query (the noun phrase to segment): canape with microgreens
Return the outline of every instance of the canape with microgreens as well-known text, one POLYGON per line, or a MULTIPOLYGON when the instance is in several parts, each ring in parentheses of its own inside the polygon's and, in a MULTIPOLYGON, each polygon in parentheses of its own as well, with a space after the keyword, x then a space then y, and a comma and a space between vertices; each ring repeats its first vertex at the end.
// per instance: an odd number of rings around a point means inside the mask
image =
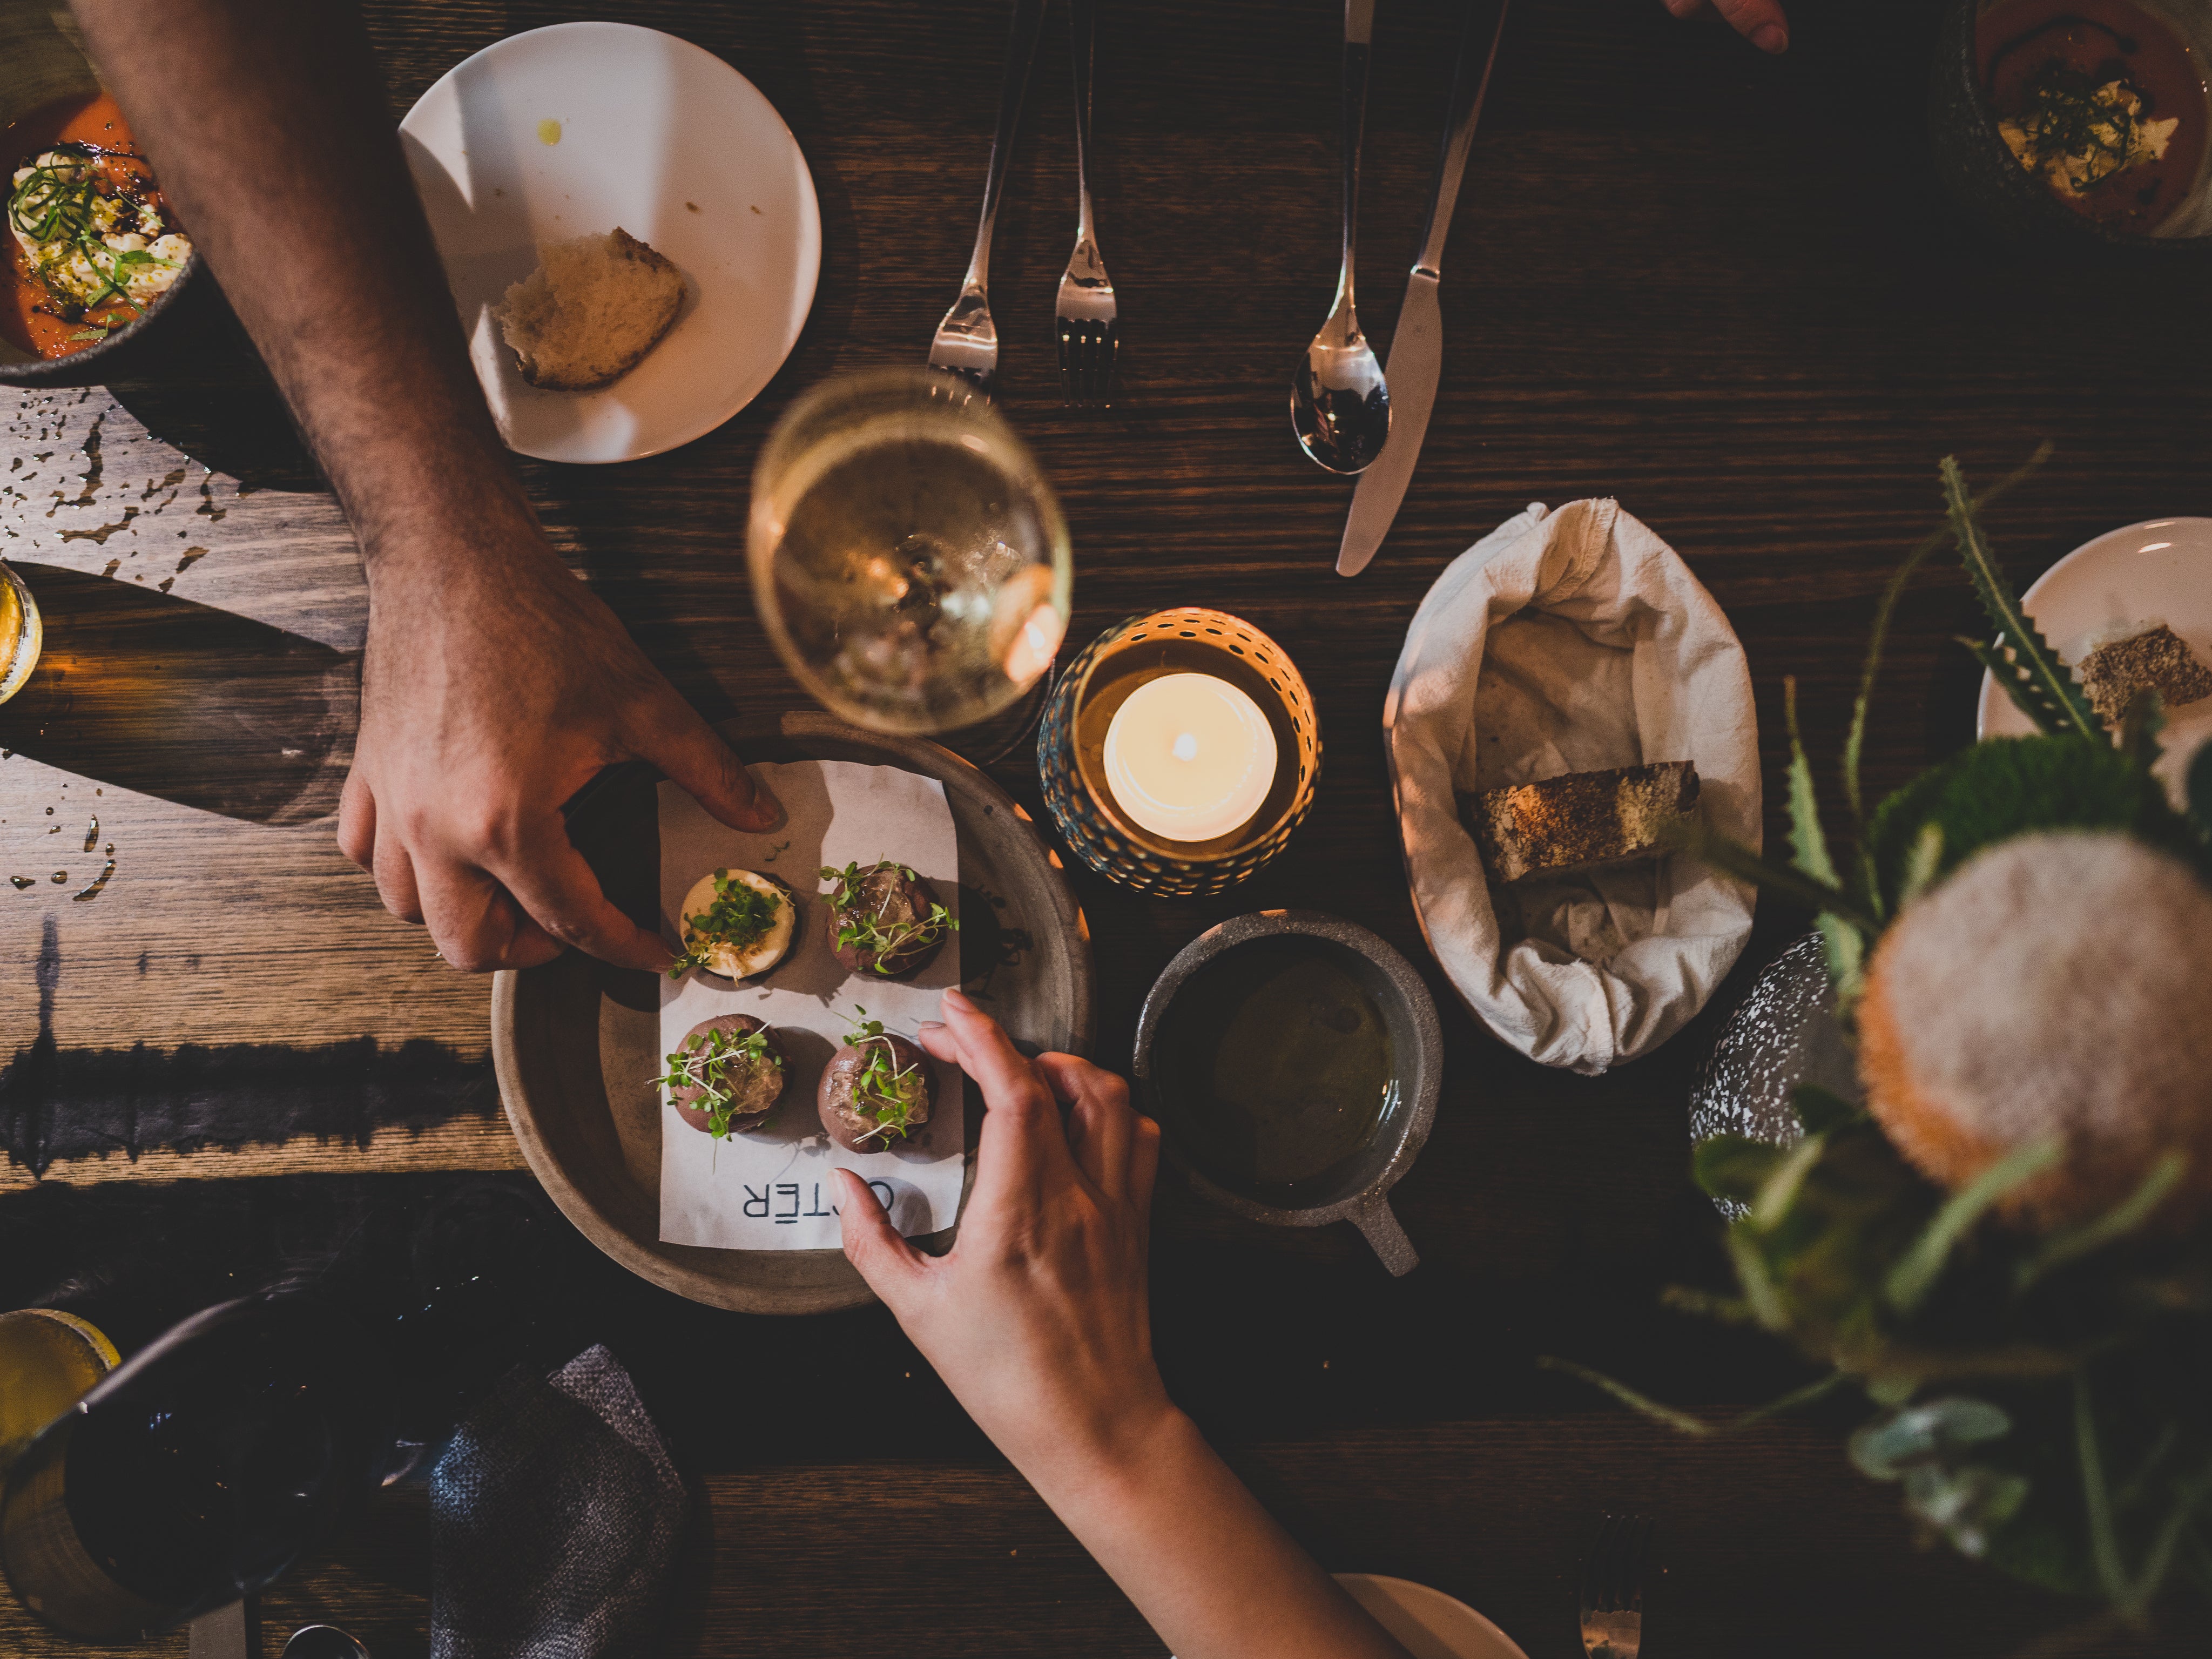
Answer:
POLYGON ((925 968, 959 925, 927 879, 908 866, 885 859, 869 866, 823 866, 818 874, 831 884, 827 927, 832 950, 847 970, 888 978, 904 978, 925 968))
POLYGON ((840 1146, 853 1151, 878 1151, 904 1141, 929 1120, 933 1103, 933 1085, 927 1055, 910 1039, 886 1031, 882 1022, 867 1017, 866 1009, 857 1007, 844 1043, 824 1070, 817 1092, 817 1103, 824 1128, 840 1146))

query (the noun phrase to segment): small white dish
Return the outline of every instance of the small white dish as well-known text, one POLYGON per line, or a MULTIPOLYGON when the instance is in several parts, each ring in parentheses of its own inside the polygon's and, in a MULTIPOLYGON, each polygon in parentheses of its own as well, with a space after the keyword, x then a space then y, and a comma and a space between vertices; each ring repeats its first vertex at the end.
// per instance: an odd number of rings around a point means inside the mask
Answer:
POLYGON ((1336 1581, 1415 1659, 1528 1659, 1523 1650, 1486 1617, 1441 1591, 1396 1577, 1361 1574, 1336 1574, 1336 1581))
POLYGON ((702 48, 658 30, 608 21, 556 24, 504 38, 457 64, 425 93, 400 125, 401 139, 471 344, 471 357, 504 441, 518 453, 560 462, 611 463, 658 454, 714 430, 757 396, 794 346, 814 298, 822 243, 817 198, 802 152, 772 104, 736 70, 702 48), (619 227, 664 254, 684 273, 688 291, 676 324, 641 364, 609 387, 588 394, 538 390, 521 380, 489 308, 537 266, 536 245, 619 227))
MULTIPOLYGON (((2022 594, 2022 608, 2069 667, 2075 660, 2080 641, 2099 630, 2155 618, 2163 620, 2201 659, 2212 665, 2212 518, 2172 518, 2134 524, 2100 535, 2058 561, 2022 594)), ((2166 752, 2157 769, 2179 801, 2181 779, 2195 750, 2212 735, 2212 698, 2167 712, 2162 740, 2166 752)), ((1985 672, 1979 693, 1976 735, 1982 738, 2032 734, 2036 729, 1985 672)))

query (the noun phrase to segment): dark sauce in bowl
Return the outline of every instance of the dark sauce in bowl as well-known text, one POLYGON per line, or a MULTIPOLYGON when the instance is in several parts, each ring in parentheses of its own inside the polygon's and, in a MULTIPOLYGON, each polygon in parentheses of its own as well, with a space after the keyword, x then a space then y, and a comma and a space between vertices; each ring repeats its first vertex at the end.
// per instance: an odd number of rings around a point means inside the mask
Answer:
POLYGON ((1981 12, 1976 21, 1976 54, 1983 87, 2015 157, 2045 180, 2056 198, 2082 216, 2112 231, 2156 235, 2197 189, 2206 164, 2212 112, 2204 66, 2193 47, 2158 16, 2127 0, 2006 0, 1981 12), (2137 134, 2172 121, 2154 157, 2137 134))
POLYGON ((1399 1100, 1398 1062, 1387 1019, 1359 975, 1358 957, 1330 941, 1293 935, 1243 944, 1205 963, 1179 990, 1163 1017, 1152 1063, 1164 1133, 1187 1160, 1218 1187, 1284 1208, 1330 1201, 1399 1100))

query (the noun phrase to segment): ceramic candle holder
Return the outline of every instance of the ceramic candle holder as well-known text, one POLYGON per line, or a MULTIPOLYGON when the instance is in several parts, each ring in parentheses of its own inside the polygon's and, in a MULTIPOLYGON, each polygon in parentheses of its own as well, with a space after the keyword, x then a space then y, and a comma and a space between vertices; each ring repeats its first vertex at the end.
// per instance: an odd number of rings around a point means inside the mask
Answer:
POLYGON ((1067 846, 1091 868, 1120 884, 1158 896, 1199 896, 1218 893, 1249 878, 1279 854, 1311 809, 1322 754, 1317 718, 1308 687, 1281 647, 1251 624, 1221 611, 1188 606, 1126 620, 1099 635, 1065 670, 1044 711, 1038 732, 1038 758, 1045 805, 1067 846), (1115 713, 1140 685, 1174 672, 1210 674, 1243 690, 1264 712, 1276 738, 1277 764, 1273 784, 1255 815, 1237 830, 1210 842, 1170 842, 1139 826, 1119 807, 1107 782, 1103 744, 1115 713))

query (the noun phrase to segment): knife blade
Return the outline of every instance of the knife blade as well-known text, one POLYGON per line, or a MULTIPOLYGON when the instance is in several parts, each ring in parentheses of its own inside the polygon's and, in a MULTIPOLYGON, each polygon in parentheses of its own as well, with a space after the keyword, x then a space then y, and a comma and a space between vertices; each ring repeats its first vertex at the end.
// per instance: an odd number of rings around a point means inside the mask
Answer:
POLYGON ((1504 30, 1510 0, 1501 0, 1495 27, 1478 76, 1473 74, 1479 7, 1470 3, 1461 40, 1443 143, 1419 253, 1413 264, 1385 368, 1393 416, 1390 433, 1381 454, 1362 475, 1350 509, 1337 560, 1337 574, 1350 577, 1365 568, 1393 525, 1418 461, 1440 376, 1443 342, 1437 294, 1443 254, 1471 145, 1504 30))

